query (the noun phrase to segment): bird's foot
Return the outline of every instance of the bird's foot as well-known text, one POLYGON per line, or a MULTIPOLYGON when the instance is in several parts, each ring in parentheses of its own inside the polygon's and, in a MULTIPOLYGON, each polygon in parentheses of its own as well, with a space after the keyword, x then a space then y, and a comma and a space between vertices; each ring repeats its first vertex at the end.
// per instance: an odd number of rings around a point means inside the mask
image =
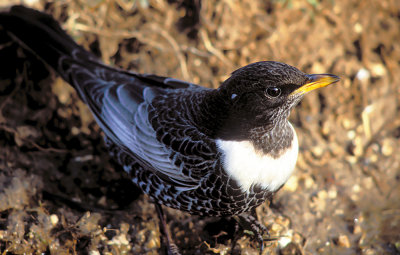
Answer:
POLYGON ((178 248, 175 244, 175 243, 172 242, 167 245, 168 246, 166 250, 166 254, 169 255, 181 255, 181 253, 180 253, 178 248))
POLYGON ((259 243, 260 251, 260 255, 263 253, 264 249, 264 241, 270 241, 275 240, 275 238, 271 238, 267 227, 260 223, 255 216, 248 214, 243 214, 234 217, 242 229, 243 233, 249 236, 254 239, 259 243))

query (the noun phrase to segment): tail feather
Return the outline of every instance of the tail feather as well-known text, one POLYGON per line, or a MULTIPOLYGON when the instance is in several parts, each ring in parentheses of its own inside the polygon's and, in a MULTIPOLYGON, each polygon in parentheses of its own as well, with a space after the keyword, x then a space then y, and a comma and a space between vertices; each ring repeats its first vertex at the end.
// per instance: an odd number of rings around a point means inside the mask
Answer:
MULTIPOLYGON (((75 42, 60 26, 56 20, 51 16, 33 9, 22 6, 13 6, 10 11, 6 12, 0 13, 0 26, 5 30, 7 34, 20 43, 23 47, 28 49, 58 72, 61 77, 76 88, 81 95, 82 99, 85 100, 85 96, 90 88, 82 88, 91 84, 97 84, 97 92, 100 86, 105 86, 109 83, 129 83, 136 87, 140 91, 149 86, 161 88, 172 88, 170 89, 183 88, 196 85, 175 79, 153 75, 141 74, 130 72, 104 65, 95 55, 89 52, 75 42)), ((0 38, 3 32, 5 32, 0 30, 0 38)))
POLYGON ((0 23, 5 30, 9 33, 11 37, 21 43, 24 47, 28 48, 52 67, 56 69, 61 75, 65 67, 59 66, 59 61, 61 57, 69 57, 73 60, 78 54, 81 62, 82 61, 98 62, 92 54, 86 51, 80 46, 74 42, 51 16, 41 12, 21 6, 13 6, 9 12, 0 14, 0 23))
POLYGON ((136 74, 107 66, 101 63, 95 55, 89 52, 75 42, 60 26, 50 15, 22 6, 13 6, 9 12, 0 13, 0 25, 7 33, 11 38, 32 52, 51 67, 65 80, 73 86, 79 93, 82 99, 87 103, 91 97, 95 97, 108 89, 108 87, 116 83, 130 83, 137 87, 138 92, 142 90, 146 84, 140 81, 140 76, 136 74))

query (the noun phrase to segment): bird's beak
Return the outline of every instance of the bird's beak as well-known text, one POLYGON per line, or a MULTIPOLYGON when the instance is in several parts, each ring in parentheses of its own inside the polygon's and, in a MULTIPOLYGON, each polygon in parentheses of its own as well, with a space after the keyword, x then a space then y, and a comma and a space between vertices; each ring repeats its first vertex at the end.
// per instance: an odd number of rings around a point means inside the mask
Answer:
POLYGON ((329 85, 339 81, 340 79, 338 76, 330 74, 312 74, 310 75, 305 75, 308 77, 309 81, 291 93, 291 95, 302 95, 306 93, 315 89, 321 88, 329 85))

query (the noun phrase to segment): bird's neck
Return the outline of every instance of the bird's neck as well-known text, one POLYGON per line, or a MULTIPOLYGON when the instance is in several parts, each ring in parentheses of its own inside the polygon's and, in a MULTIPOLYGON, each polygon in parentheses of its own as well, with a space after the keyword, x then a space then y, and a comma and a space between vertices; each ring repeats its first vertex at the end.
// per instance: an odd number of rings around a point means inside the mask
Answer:
POLYGON ((264 154, 268 154, 273 157, 276 158, 286 151, 286 149, 291 147, 295 136, 295 132, 292 126, 287 119, 285 119, 277 123, 274 123, 272 127, 268 126, 262 127, 264 126, 256 127, 250 131, 250 140, 257 151, 258 150, 264 154))
POLYGON ((279 157, 287 148, 291 147, 293 139, 295 135, 294 130, 284 114, 280 113, 278 118, 274 118, 273 122, 267 120, 264 122, 259 119, 255 121, 246 119, 252 113, 245 113, 241 116, 236 115, 233 117, 230 111, 229 102, 224 101, 215 91, 211 90, 206 92, 208 94, 198 98, 200 101, 199 107, 196 109, 199 117, 195 122, 199 122, 197 126, 203 128, 202 132, 213 138, 229 141, 247 141, 253 144, 254 148, 262 154, 269 154, 273 157, 279 157))

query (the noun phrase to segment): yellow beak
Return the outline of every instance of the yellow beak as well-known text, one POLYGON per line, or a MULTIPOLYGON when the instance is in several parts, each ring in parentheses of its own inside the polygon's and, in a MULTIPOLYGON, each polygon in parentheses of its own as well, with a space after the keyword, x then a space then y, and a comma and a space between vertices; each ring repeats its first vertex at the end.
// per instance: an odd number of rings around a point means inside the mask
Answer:
POLYGON ((339 81, 340 79, 338 76, 330 74, 312 74, 306 76, 309 78, 309 82, 303 85, 299 88, 292 92, 290 95, 302 95, 310 91, 327 86, 334 83, 339 81))

